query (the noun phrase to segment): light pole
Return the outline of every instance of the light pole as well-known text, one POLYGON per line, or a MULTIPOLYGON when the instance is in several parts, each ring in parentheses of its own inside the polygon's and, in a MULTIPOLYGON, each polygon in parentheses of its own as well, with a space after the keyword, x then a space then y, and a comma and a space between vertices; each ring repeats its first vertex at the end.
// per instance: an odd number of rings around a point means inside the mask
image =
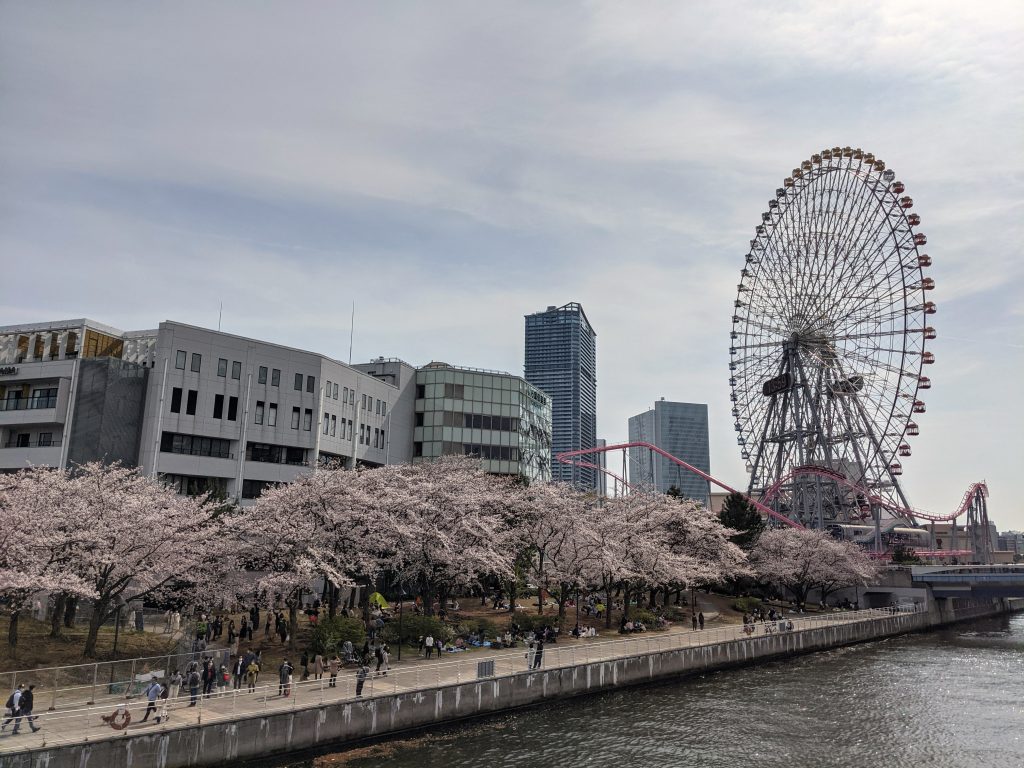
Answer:
POLYGON ((401 662, 402 640, 403 640, 402 629, 403 612, 405 595, 404 587, 400 582, 399 589, 399 623, 397 660, 401 662))

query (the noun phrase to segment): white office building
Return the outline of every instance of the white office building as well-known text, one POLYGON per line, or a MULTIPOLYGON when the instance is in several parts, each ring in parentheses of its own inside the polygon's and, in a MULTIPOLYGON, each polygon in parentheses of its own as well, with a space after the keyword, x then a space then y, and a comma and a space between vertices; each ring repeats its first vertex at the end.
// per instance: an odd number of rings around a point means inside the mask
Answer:
MULTIPOLYGON (((267 485, 291 481, 320 462, 337 462, 347 467, 411 461, 413 396, 402 397, 398 382, 375 376, 323 355, 175 322, 164 322, 154 331, 126 332, 85 319, 0 328, 0 471, 11 471, 31 465, 64 467, 93 460, 139 465, 148 475, 159 476, 186 494, 208 491, 245 502, 258 496, 267 485)), ((406 376, 403 385, 414 386, 413 376, 406 376)))

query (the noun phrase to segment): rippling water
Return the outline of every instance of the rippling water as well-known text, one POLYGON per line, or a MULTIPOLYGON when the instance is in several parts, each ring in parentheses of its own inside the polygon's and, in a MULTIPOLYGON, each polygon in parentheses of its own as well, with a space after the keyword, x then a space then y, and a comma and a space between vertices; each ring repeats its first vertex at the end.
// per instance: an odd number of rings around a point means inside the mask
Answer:
POLYGON ((784 766, 795 768, 890 766, 921 768, 1021 768, 1024 764, 1024 720, 1021 701, 1024 694, 1024 615, 974 622, 931 633, 906 636, 744 669, 709 674, 663 685, 625 690, 546 705, 471 724, 440 728, 408 738, 314 758, 280 761, 279 768, 381 768, 429 768, 507 768, 529 766, 784 766))

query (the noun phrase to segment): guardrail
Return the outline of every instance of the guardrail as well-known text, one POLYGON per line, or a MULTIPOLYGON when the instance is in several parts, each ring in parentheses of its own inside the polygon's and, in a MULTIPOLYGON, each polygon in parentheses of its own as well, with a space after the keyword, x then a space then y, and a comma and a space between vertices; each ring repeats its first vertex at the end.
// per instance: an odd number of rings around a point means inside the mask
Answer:
MULTIPOLYGON (((41 711, 48 695, 56 701, 58 696, 36 689, 35 724, 43 729, 38 735, 4 733, 0 740, 0 752, 44 745, 65 744, 118 736, 101 718, 124 708, 131 716, 130 728, 119 733, 139 733, 142 728, 173 728, 356 699, 356 674, 350 666, 331 683, 329 673, 318 679, 293 682, 287 696, 283 695, 276 670, 261 670, 255 691, 249 692, 245 683, 238 689, 225 687, 206 697, 199 695, 193 707, 188 691, 157 702, 157 715, 166 708, 166 717, 157 725, 152 714, 144 727, 139 725, 148 704, 144 697, 126 698, 126 689, 140 692, 146 681, 131 679, 91 686, 77 686, 66 691, 98 690, 90 706, 82 702, 55 711, 41 711)), ((909 606, 900 609, 873 609, 818 615, 788 615, 779 621, 682 632, 649 632, 614 640, 583 641, 569 645, 548 644, 539 661, 525 647, 496 651, 482 658, 478 653, 451 654, 460 657, 432 664, 419 662, 370 673, 364 684, 362 699, 482 679, 498 679, 544 669, 560 668, 687 648, 735 642, 776 633, 792 634, 824 627, 871 621, 897 616, 908 617, 924 610, 922 605, 911 611, 909 606), (792 629, 784 628, 791 621, 792 629)))

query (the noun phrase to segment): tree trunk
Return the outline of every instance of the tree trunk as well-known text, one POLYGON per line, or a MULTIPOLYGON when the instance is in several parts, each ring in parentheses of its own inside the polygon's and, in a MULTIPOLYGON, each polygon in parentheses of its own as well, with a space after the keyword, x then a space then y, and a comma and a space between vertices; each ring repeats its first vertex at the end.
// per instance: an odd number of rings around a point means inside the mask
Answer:
POLYGON ((336 618, 339 601, 339 589, 333 582, 329 583, 328 598, 328 617, 332 619, 336 618))
POLYGON ((538 583, 537 588, 538 610, 538 615, 542 615, 544 606, 543 597, 544 569, 544 553, 542 549, 539 553, 538 568, 538 583))
POLYGON ((628 620, 629 616, 630 606, 630 588, 628 584, 624 586, 623 604, 624 602, 623 614, 622 616, 623 620, 628 620))
POLYGON ((56 596, 51 616, 51 627, 49 635, 52 638, 60 638, 66 603, 68 599, 66 594, 61 593, 56 596))
POLYGON ((681 600, 683 591, 682 588, 676 590, 675 606, 681 605, 681 600))
POLYGON ((657 602, 657 597, 659 590, 658 586, 650 589, 649 595, 648 608, 653 610, 656 606, 657 602))
POLYGON ((296 650, 296 639, 298 628, 298 601, 294 599, 288 602, 289 620, 289 639, 288 646, 290 651, 296 650))
POLYGON ((21 609, 16 609, 11 612, 9 624, 8 637, 8 644, 10 648, 14 649, 17 645, 18 626, 21 609))
POLYGON ((566 603, 571 589, 571 585, 561 581, 560 586, 560 591, 558 601, 558 630, 560 634, 564 633, 564 629, 566 616, 566 603))
POLYGON ((73 629, 74 627, 79 600, 77 597, 70 597, 66 602, 64 612, 63 622, 65 628, 73 629))
POLYGON ((604 584, 605 600, 605 625, 606 629, 610 629, 612 625, 612 601, 611 588, 609 583, 606 580, 604 584))
POLYGON ((83 651, 83 655, 88 658, 94 658, 96 655, 96 648, 99 630, 108 613, 109 599, 103 600, 101 599, 94 604, 92 616, 90 618, 88 630, 83 651))

